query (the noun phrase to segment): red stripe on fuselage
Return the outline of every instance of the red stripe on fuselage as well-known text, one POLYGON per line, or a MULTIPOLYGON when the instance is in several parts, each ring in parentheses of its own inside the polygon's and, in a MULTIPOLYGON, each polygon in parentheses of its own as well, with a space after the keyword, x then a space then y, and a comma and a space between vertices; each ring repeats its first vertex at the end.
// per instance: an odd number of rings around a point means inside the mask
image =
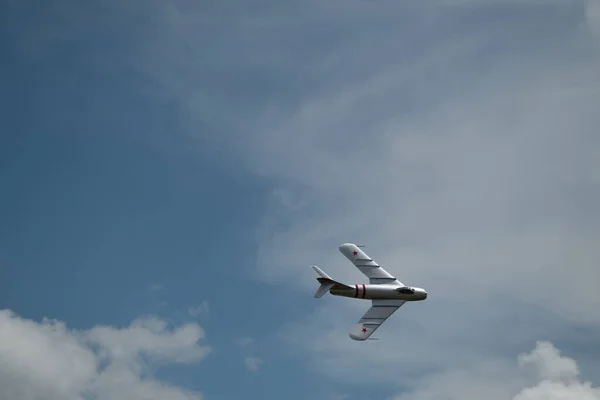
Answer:
POLYGON ((365 299, 366 297, 366 289, 365 284, 362 284, 363 290, 363 294, 362 298, 365 299))

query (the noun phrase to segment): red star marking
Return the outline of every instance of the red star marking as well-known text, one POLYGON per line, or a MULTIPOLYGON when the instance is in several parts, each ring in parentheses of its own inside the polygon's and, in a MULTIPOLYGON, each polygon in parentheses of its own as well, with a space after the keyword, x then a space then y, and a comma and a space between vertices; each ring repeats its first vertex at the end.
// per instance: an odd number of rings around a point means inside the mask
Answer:
POLYGON ((367 331, 367 329, 363 327, 362 330, 363 333, 366 333, 367 331))
POLYGON ((353 254, 355 257, 357 255, 357 251, 354 251, 353 254))

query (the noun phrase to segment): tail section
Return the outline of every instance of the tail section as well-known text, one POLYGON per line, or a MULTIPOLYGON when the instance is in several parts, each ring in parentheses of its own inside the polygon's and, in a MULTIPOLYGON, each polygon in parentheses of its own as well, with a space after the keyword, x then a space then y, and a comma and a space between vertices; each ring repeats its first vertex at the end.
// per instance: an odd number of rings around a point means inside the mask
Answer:
POLYGON ((321 278, 333 281, 331 277, 329 276, 323 271, 318 267, 315 265, 312 266, 312 267, 319 277, 317 279, 321 278))
POLYGON ((311 266, 318 276, 317 280, 320 284, 320 285, 316 292, 314 296, 316 298, 320 298, 332 288, 335 287, 344 287, 349 288, 348 286, 338 282, 329 277, 326 273, 316 266, 311 266))

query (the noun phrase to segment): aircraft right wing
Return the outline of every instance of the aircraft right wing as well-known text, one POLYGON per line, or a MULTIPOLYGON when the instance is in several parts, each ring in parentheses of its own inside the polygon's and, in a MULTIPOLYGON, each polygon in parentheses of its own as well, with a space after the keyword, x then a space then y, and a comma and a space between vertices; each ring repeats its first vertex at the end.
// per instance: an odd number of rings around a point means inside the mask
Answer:
POLYGON ((350 330, 349 335, 353 340, 362 341, 367 340, 388 318, 406 302, 405 300, 372 300, 372 305, 355 326, 350 330))
POLYGON ((358 268, 363 274, 369 278, 371 284, 395 284, 400 286, 404 286, 402 283, 384 269, 381 266, 354 244, 350 243, 346 243, 339 246, 340 252, 358 268))

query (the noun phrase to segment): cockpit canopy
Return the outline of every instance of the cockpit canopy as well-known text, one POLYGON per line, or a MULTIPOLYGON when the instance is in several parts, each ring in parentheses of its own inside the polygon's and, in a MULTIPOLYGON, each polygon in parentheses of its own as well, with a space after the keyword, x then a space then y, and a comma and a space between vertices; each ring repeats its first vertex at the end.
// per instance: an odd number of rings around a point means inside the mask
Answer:
POLYGON ((415 289, 410 287, 401 287, 395 290, 401 294, 413 294, 415 293, 415 289))

